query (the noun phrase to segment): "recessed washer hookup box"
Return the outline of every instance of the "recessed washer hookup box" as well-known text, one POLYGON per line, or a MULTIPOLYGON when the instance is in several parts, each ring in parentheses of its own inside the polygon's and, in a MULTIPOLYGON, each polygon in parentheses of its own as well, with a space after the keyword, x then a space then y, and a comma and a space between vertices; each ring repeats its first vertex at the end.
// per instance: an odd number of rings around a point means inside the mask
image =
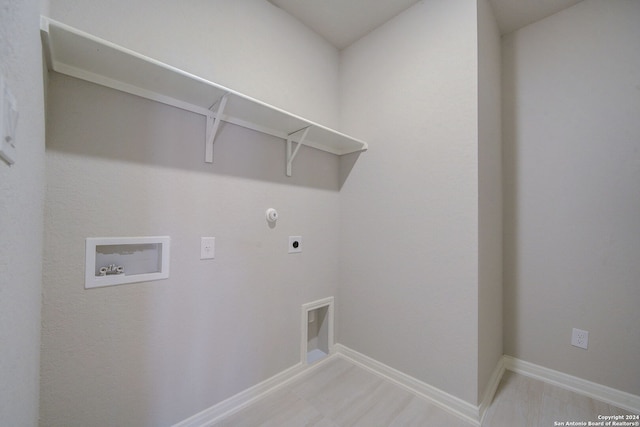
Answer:
POLYGON ((130 283, 150 281, 165 279, 169 277, 170 244, 170 236, 153 236, 151 237, 118 237, 86 238, 86 247, 85 289, 130 283))

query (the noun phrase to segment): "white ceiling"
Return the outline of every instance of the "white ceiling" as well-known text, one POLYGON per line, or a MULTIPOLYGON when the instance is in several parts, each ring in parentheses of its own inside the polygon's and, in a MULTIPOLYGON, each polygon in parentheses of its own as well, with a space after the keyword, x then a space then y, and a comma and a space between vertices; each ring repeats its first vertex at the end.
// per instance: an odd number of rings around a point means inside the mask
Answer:
POLYGON ((502 34, 506 34, 549 16, 571 6, 576 4, 582 0, 489 0, 493 7, 495 16, 502 34))
POLYGON ((343 49, 374 29, 415 4, 419 0, 268 0, 273 4, 283 9, 295 17, 339 49, 343 49))
MULTIPOLYGON (((292 15, 319 34, 339 49, 343 49, 374 29, 415 4, 420 0, 267 0, 292 15)), ((493 6, 497 21, 502 34, 508 33, 553 14, 577 3, 582 0, 489 0, 493 6)))

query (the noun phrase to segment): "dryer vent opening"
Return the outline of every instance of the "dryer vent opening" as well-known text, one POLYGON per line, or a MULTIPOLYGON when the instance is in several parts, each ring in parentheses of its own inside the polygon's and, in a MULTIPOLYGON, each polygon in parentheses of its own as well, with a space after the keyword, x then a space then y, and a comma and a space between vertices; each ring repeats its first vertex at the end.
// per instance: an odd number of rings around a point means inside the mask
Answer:
POLYGON ((324 358, 331 354, 333 345, 333 298, 330 298, 303 305, 303 324, 302 363, 311 364, 324 358))

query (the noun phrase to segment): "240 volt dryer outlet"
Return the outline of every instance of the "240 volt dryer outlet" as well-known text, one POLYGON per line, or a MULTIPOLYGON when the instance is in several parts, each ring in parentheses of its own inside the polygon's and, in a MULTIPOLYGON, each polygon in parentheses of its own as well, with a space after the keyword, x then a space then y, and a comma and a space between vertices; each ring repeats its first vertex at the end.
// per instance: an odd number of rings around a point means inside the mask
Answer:
POLYGON ((289 237, 288 253, 298 253, 302 252, 302 236, 289 236, 289 237))

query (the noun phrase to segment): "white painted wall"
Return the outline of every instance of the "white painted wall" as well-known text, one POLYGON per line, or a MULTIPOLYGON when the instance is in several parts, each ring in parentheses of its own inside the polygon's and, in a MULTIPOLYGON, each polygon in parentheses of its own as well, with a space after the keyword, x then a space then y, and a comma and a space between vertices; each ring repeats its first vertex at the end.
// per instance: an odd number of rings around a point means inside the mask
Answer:
POLYGON ((502 299, 502 179, 501 156, 501 52, 500 35, 491 5, 488 0, 478 0, 478 7, 478 194, 479 248, 478 313, 478 398, 482 398, 491 376, 503 354, 502 299))
POLYGON ((640 396, 640 296, 638 255, 640 251, 640 52, 640 2, 620 0, 610 1, 587 0, 508 36, 503 41, 505 178, 505 349, 507 354, 550 368, 640 396), (590 331, 588 351, 570 346, 572 326, 590 331))
POLYGON ((419 3, 341 52, 341 112, 345 131, 360 135, 371 144, 369 151, 360 157, 341 191, 341 280, 337 302, 338 342, 429 384, 472 403, 477 403, 478 353, 478 71, 477 12, 475 3, 462 0, 432 0, 419 3))
MULTIPOLYGON (((52 74, 48 101, 46 218, 41 409, 43 426, 96 425, 156 426, 174 424, 293 365, 300 361, 300 305, 335 294, 338 281, 338 234, 326 231, 339 229, 339 162, 335 156, 303 147, 294 161, 294 178, 285 178, 284 141, 225 124, 216 142, 213 165, 203 164, 204 117, 63 76, 52 74), (88 290, 83 289, 84 238, 135 235, 171 235, 171 275, 168 280, 88 290), (199 261, 200 236, 216 236, 216 260, 199 261), (302 254, 287 255, 288 235, 303 235, 304 247, 302 254), (275 228, 269 228, 264 215, 268 207, 277 208, 281 216, 275 228)), ((158 7, 120 2, 95 3, 55 1, 51 4, 52 17, 134 48, 164 60, 179 60, 185 68, 197 72, 215 66, 213 74, 223 76, 223 84, 290 109, 313 120, 332 119, 338 54, 317 36, 265 1, 201 2, 192 9, 177 4, 158 7), (170 41, 163 25, 178 17, 182 32, 170 41), (218 58, 209 55, 208 48, 225 50, 218 58), (306 89, 312 86, 321 94, 311 96, 306 89), (127 9, 127 15, 114 12, 127 9)))
POLYGON ((296 178, 286 183, 284 176, 284 142, 225 125, 216 144, 216 165, 208 168, 203 162, 204 120, 200 117, 56 74, 52 77, 49 90, 50 117, 47 141, 47 180, 42 371, 42 418, 47 426, 90 425, 169 425, 186 418, 299 362, 301 304, 336 294, 338 234, 326 232, 338 228, 337 160, 332 156, 312 150, 298 153, 295 166, 296 178), (168 280, 88 290, 83 289, 84 238, 91 236, 171 235, 171 275, 168 280), (216 236, 216 260, 199 261, 200 236, 216 236), (305 248, 301 254, 287 255, 288 235, 303 235, 305 248), (264 215, 268 206, 277 208, 281 216, 275 228, 269 228, 264 215))
POLYGON ((39 31, 40 0, 0 0, 0 70, 16 99, 20 115, 17 130, 17 162, 10 167, 0 159, 0 426, 36 426, 38 422, 38 406, 42 253, 44 178, 44 118, 42 72, 39 31))

